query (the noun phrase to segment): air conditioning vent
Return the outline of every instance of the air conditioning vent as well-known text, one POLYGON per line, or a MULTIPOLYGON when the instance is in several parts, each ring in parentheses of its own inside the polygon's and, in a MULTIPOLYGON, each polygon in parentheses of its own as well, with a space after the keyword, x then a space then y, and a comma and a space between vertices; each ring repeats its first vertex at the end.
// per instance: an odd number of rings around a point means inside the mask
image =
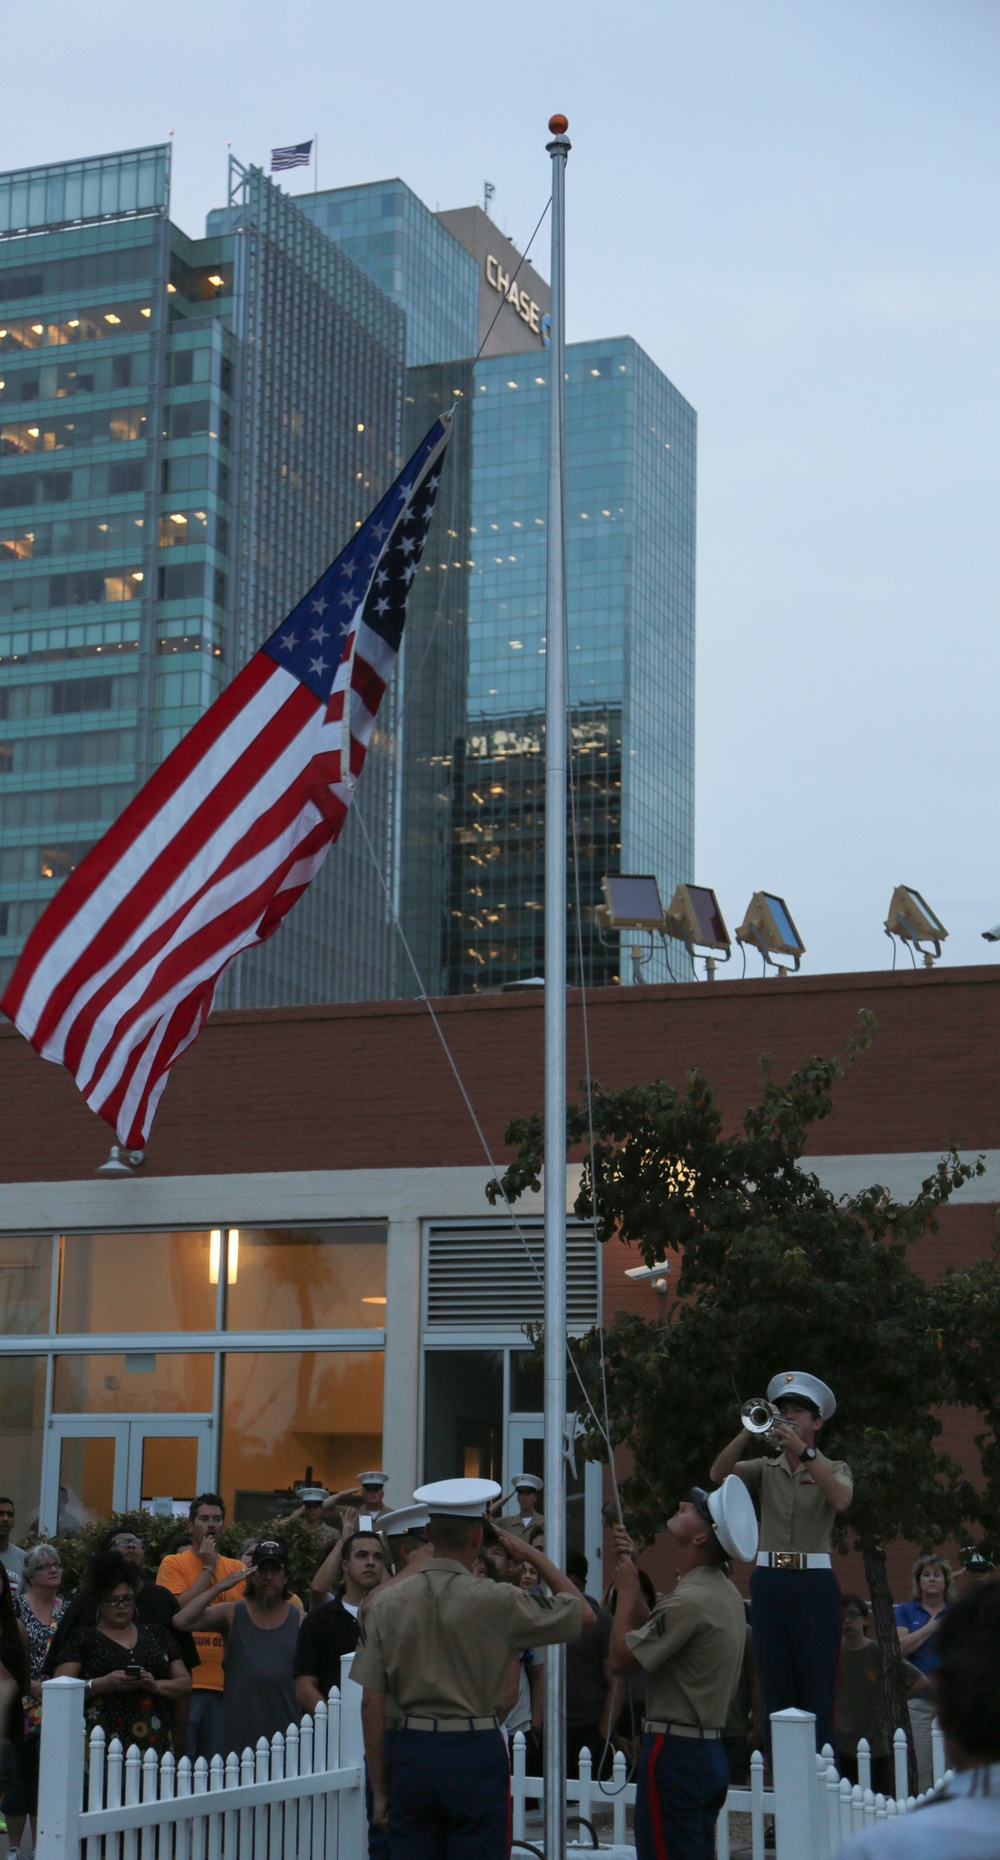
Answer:
MULTIPOLYGON (((507 1222, 456 1225, 430 1224, 427 1231, 428 1264, 425 1324, 428 1330, 508 1329, 543 1320, 544 1233, 540 1219, 521 1222, 524 1238, 507 1222)), ((578 1331, 598 1322, 599 1286, 597 1246, 592 1229, 572 1222, 567 1229, 567 1316, 569 1329, 578 1331)))

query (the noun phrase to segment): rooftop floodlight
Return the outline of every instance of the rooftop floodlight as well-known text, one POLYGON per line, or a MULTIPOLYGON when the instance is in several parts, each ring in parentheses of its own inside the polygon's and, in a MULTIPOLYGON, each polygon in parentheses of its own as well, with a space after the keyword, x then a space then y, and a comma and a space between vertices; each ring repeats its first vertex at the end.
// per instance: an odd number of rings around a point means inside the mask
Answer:
POLYGON ((983 939, 992 942, 1000 941, 1000 924, 996 924, 990 929, 982 933, 983 939))
POLYGON ((666 927, 669 934, 685 943, 693 964, 696 953, 702 955, 705 962, 707 980, 714 980, 717 963, 716 951, 721 952, 723 961, 729 961, 731 954, 731 941, 714 891, 709 888, 681 883, 677 887, 666 915, 666 927))
POLYGON ((754 893, 742 923, 736 931, 736 939, 744 946, 749 944, 758 949, 765 965, 773 968, 778 976, 798 972, 805 947, 783 899, 761 891, 754 893), (776 954, 793 958, 790 966, 774 961, 776 954))
POLYGON ((594 909, 593 920, 604 942, 608 933, 642 930, 648 939, 648 947, 641 943, 632 943, 631 948, 634 984, 643 981, 642 969, 652 958, 655 936, 665 937, 667 924, 656 878, 652 875, 609 874, 602 878, 603 903, 594 909))
POLYGON ((885 924, 886 934, 893 940, 894 958, 897 938, 908 947, 915 968, 914 950, 919 950, 923 957, 924 965, 930 969, 941 954, 941 945, 948 935, 947 930, 919 892, 911 887, 899 885, 894 890, 885 924), (926 944, 933 944, 933 951, 922 946, 926 944))

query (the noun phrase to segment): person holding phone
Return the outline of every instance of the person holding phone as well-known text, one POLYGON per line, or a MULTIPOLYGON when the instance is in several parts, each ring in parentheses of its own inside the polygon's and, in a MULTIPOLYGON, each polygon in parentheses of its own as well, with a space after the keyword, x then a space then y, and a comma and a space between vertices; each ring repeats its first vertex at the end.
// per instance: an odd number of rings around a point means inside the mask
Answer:
POLYGON ((108 1741, 117 1736, 126 1752, 133 1743, 143 1752, 153 1748, 160 1756, 171 1747, 174 1701, 190 1691, 191 1679, 174 1634, 156 1625, 136 1622, 136 1593, 142 1578, 118 1551, 110 1550, 94 1558, 88 1581, 90 1607, 65 1643, 54 1677, 81 1677, 86 1683, 85 1713, 88 1731, 101 1724, 108 1741))

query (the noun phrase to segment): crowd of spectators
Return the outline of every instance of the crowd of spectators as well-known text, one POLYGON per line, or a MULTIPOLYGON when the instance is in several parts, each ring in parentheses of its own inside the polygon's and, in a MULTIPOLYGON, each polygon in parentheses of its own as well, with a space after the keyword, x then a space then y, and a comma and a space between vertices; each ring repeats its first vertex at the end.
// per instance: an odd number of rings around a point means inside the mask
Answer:
MULTIPOLYGON (((366 1599, 424 1547, 422 1530, 389 1513, 382 1533, 377 1515, 346 1503, 334 1515, 316 1499, 302 1506, 301 1523, 316 1537, 316 1566, 305 1601, 292 1588, 286 1547, 277 1537, 247 1538, 235 1559, 220 1552, 226 1509, 220 1495, 207 1492, 191 1504, 187 1540, 148 1572, 141 1537, 125 1529, 104 1534, 76 1596, 64 1601, 59 1547, 42 1542, 25 1552, 9 1542, 14 1508, 0 1498, 0 1608, 0 1706, 7 1710, 7 1743, 3 1806, 13 1860, 37 1808, 43 1679, 63 1675, 84 1679, 86 1723, 141 1749, 211 1759, 250 1748, 314 1710, 340 1684, 342 1656, 354 1652, 366 1599)), ((644 1718, 644 1676, 615 1679, 608 1656, 617 1595, 611 1584, 600 1598, 588 1593, 587 1557, 570 1549, 566 1572, 588 1604, 593 1620, 567 1649, 567 1769, 575 1775, 583 1749, 590 1750, 595 1778, 609 1777, 617 1750, 635 1760, 644 1718)), ((871 1604, 857 1592, 843 1595, 843 1640, 837 1716, 838 1769, 852 1782, 858 1779, 858 1743, 868 1740, 873 1789, 893 1792, 892 1746, 883 1703, 882 1649, 871 1633, 871 1604)), ((958 1594, 955 1575, 944 1557, 924 1554, 914 1566, 912 1594, 894 1612, 922 1791, 932 1784, 931 1740, 940 1631, 958 1594)), ((723 1735, 733 1783, 747 1782, 751 1750, 763 1747, 763 1708, 748 1614, 743 1665, 723 1735)), ((529 1771, 541 1771, 545 1697, 544 1661, 527 1650, 511 1666, 504 1702, 506 1736, 526 1735, 529 1771)), ((518 1537, 487 1526, 474 1572, 482 1581, 537 1586, 536 1570, 517 1556, 518 1537)), ((649 1608, 658 1599, 644 1571, 637 1572, 649 1608)))

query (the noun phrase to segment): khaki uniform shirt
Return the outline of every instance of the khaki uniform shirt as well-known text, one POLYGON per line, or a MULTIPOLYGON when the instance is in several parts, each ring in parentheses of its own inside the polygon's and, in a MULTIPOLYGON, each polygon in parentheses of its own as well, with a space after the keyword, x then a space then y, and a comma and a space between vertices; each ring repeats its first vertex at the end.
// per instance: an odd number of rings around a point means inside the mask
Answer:
MULTIPOLYGON (((829 1552, 831 1531, 836 1513, 815 1481, 812 1462, 800 1463, 793 1475, 783 1451, 776 1459, 759 1458, 738 1462, 735 1469, 755 1499, 760 1517, 760 1550, 772 1552, 790 1550, 807 1553, 829 1552)), ((853 1477, 846 1462, 829 1461, 830 1468, 853 1489, 853 1477)))
POLYGON ((530 1543, 544 1536, 544 1516, 536 1511, 531 1518, 523 1518, 519 1515, 512 1517, 501 1517, 497 1522, 499 1528, 518 1538, 526 1540, 530 1543))
POLYGON ((644 1626, 625 1635, 627 1644, 646 1674, 646 1717, 721 1731, 741 1675, 747 1634, 744 1604, 736 1588, 722 1570, 700 1564, 682 1576, 672 1594, 657 1605, 644 1626))
POLYGON ((376 1594, 362 1627, 350 1677, 371 1690, 391 1695, 394 1710, 422 1717, 486 1717, 500 1714, 505 1680, 515 1651, 579 1638, 584 1603, 579 1595, 540 1596, 488 1580, 476 1580, 462 1564, 450 1558, 434 1558, 415 1574, 376 1594))

